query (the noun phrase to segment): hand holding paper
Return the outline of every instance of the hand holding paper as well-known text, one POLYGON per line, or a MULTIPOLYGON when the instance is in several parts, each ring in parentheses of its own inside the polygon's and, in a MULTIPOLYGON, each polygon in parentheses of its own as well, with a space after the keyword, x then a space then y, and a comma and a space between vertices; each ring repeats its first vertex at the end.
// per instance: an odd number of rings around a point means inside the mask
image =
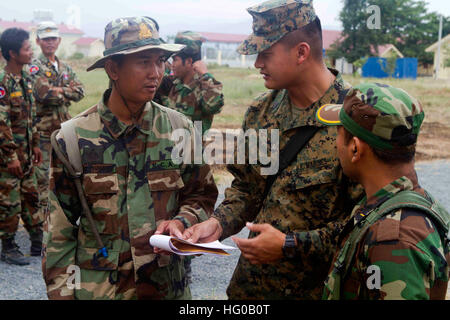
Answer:
POLYGON ((159 248, 164 250, 170 252, 174 253, 178 255, 190 255, 209 254, 216 255, 220 256, 229 255, 225 250, 234 250, 238 248, 230 246, 224 245, 218 241, 207 243, 201 243, 199 244, 186 241, 178 238, 165 235, 153 235, 149 241, 151 246, 159 248))

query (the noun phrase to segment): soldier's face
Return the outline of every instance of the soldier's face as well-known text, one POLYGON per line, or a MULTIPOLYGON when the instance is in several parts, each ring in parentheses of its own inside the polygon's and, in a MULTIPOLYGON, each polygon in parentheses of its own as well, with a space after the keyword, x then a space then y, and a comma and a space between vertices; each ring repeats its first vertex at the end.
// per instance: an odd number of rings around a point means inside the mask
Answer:
POLYGON ((54 37, 51 37, 42 39, 37 38, 36 42, 40 47, 42 51, 42 52, 45 56, 54 55, 56 52, 58 48, 61 41, 61 38, 54 37))
POLYGON ((166 56, 164 51, 160 50, 152 49, 125 56, 123 61, 117 69, 116 79, 119 83, 122 92, 120 93, 127 99, 139 103, 147 102, 153 99, 164 75, 166 56))
POLYGON ((14 57, 18 63, 23 65, 26 64, 30 64, 32 60, 33 56, 33 51, 30 43, 29 40, 24 40, 24 41, 20 50, 19 49, 19 54, 14 56, 14 57))
POLYGON ((295 70, 295 59, 292 50, 287 50, 285 46, 278 42, 269 48, 258 54, 257 58, 255 62, 255 67, 260 70, 261 73, 265 82, 265 86, 269 89, 273 89, 278 90, 283 89, 287 89, 292 85, 296 75, 295 70))
POLYGON ((182 58, 178 56, 174 56, 173 58, 172 69, 174 76, 178 78, 183 79, 188 72, 188 71, 189 62, 187 58, 184 64, 182 58))

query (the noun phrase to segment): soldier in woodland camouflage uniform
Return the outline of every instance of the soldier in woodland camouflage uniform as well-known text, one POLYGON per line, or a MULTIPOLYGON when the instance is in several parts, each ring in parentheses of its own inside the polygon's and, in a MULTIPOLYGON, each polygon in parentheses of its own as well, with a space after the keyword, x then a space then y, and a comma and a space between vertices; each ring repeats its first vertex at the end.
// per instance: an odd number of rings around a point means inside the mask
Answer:
POLYGON ((42 207, 47 210, 48 200, 48 185, 51 147, 50 140, 51 133, 61 127, 61 123, 70 119, 68 108, 72 102, 79 102, 84 96, 84 90, 74 71, 65 63, 58 58, 55 54, 61 41, 58 29, 55 23, 51 22, 41 22, 37 28, 37 37, 36 42, 41 47, 42 53, 39 58, 35 59, 30 67, 30 72, 34 79, 34 95, 36 100, 37 112, 37 127, 40 134, 40 147, 43 153, 43 162, 37 170, 38 181, 42 207))
POLYGON ((33 54, 29 40, 29 34, 24 30, 13 28, 4 31, 0 40, 2 54, 7 61, 7 65, 0 74, 0 237, 2 241, 1 260, 12 264, 25 265, 29 263, 23 256, 14 240, 15 234, 21 217, 32 241, 31 255, 40 257, 42 242, 42 232, 41 227, 43 220, 42 212, 39 208, 39 200, 36 180, 33 167, 42 161, 42 155, 39 149, 39 135, 34 124, 36 115, 32 91, 32 81, 27 72, 23 70, 23 66, 31 61, 33 54))
POLYGON ((244 119, 243 130, 254 129, 279 129, 279 148, 283 149, 292 136, 314 125, 318 130, 289 166, 281 172, 265 196, 265 188, 269 177, 261 174, 261 165, 229 165, 228 169, 235 177, 231 187, 226 190, 224 201, 216 210, 212 218, 185 231, 184 236, 194 241, 210 241, 218 238, 223 239, 240 231, 246 224, 251 231, 249 239, 234 238, 242 253, 227 292, 229 299, 320 299, 323 288, 323 281, 328 271, 337 243, 337 237, 351 209, 362 192, 362 188, 350 183, 344 175, 338 161, 335 143, 337 130, 319 123, 315 117, 316 110, 324 104, 335 103, 345 96, 345 90, 350 87, 336 70, 327 69, 322 59, 322 44, 320 22, 314 12, 311 1, 269 1, 248 10, 254 19, 253 27, 254 33, 238 48, 241 54, 258 54, 255 65, 264 76, 266 87, 272 90, 258 97, 249 108, 244 119))
POLYGON ((421 104, 403 90, 386 85, 369 83, 359 85, 349 92, 343 105, 326 105, 317 112, 318 120, 327 125, 339 125, 337 144, 339 158, 345 173, 363 184, 367 195, 353 210, 352 216, 341 235, 340 251, 335 255, 334 262, 325 285, 323 299, 445 299, 449 277, 450 250, 449 241, 450 215, 433 197, 420 187, 414 167, 415 146, 424 115, 421 104))
MULTIPOLYGON (((218 192, 208 165, 175 164, 170 155, 175 143, 171 138, 173 128, 170 114, 177 119, 181 127, 193 133, 193 123, 180 113, 151 102, 163 76, 165 62, 170 55, 185 47, 177 44, 166 44, 160 39, 157 22, 148 17, 118 18, 107 25, 105 31, 105 56, 87 70, 104 67, 112 83, 112 88, 106 90, 100 102, 68 122, 74 124, 83 168, 82 184, 95 222, 95 228, 91 228, 86 217, 80 214, 80 203, 73 181, 59 159, 53 151, 50 184, 50 211, 45 224, 43 271, 49 299, 191 299, 190 290, 186 283, 185 272, 181 257, 161 255, 149 245, 149 238, 156 232, 180 235, 184 229, 208 218, 213 210, 218 192), (68 268, 72 265, 78 265, 81 270, 81 290, 66 285, 69 275, 68 268), (107 257, 99 253, 95 235, 97 231, 107 250, 107 257)), ((60 131, 56 137, 64 153, 68 152, 67 137, 60 131)))
POLYGON ((165 76, 158 92, 155 101, 165 106, 169 107, 182 113, 188 117, 193 121, 202 121, 202 134, 206 132, 211 127, 214 115, 220 112, 224 104, 224 98, 222 92, 222 84, 216 80, 208 71, 206 66, 201 60, 201 47, 203 39, 201 35, 197 33, 189 31, 177 33, 174 43, 186 45, 185 49, 174 56, 172 66, 173 76, 165 76))

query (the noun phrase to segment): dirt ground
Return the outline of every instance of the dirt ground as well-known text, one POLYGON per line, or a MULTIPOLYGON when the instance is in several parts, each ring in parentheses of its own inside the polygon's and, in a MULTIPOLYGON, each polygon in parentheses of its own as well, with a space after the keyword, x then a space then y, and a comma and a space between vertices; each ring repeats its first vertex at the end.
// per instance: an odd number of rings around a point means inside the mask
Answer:
POLYGON ((441 159, 450 159, 450 126, 446 125, 442 123, 434 122, 429 123, 425 122, 423 125, 419 136, 416 153, 416 161, 429 161, 441 159))

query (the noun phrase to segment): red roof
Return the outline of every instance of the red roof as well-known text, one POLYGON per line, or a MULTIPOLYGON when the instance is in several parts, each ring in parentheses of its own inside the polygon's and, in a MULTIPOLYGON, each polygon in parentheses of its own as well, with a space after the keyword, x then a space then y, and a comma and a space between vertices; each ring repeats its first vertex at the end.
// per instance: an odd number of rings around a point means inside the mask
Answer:
POLYGON ((204 37, 205 37, 207 41, 214 42, 235 43, 240 43, 247 39, 248 35, 236 34, 215 33, 209 32, 198 32, 204 37))
POLYGON ((330 49, 330 46, 337 40, 341 38, 341 31, 331 30, 322 30, 323 46, 324 49, 326 50, 330 49))
POLYGON ((73 44, 82 46, 86 46, 90 45, 94 42, 101 39, 97 38, 89 37, 82 37, 73 42, 73 44))
MULTIPOLYGON (((0 29, 4 30, 5 29, 16 27, 16 28, 20 28, 25 30, 30 31, 35 27, 37 26, 37 23, 31 22, 9 21, 0 20, 0 29)), ((57 25, 61 34, 77 34, 81 35, 85 33, 81 30, 76 28, 70 27, 69 26, 62 23, 57 25)))

